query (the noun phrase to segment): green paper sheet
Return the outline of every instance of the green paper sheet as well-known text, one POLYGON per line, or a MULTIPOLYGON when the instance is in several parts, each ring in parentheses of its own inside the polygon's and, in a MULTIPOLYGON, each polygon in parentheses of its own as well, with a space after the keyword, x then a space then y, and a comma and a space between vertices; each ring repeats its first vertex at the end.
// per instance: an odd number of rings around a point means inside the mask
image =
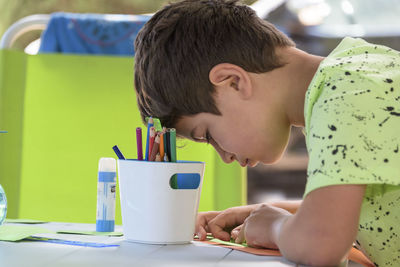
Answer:
POLYGON ((247 245, 241 244, 236 243, 232 241, 225 241, 215 238, 213 238, 208 241, 219 243, 225 245, 232 246, 243 247, 247 247, 247 245))
POLYGON ((6 225, 8 224, 0 226, 0 240, 3 241, 18 241, 26 238, 36 234, 49 233, 54 233, 54 231, 52 231, 39 227, 34 226, 12 225, 6 225))
POLYGON ((211 235, 208 234, 207 236, 207 240, 213 242, 214 242, 225 245, 231 246, 244 247, 248 247, 246 243, 242 243, 242 244, 235 243, 235 242, 232 238, 231 241, 224 241, 217 238, 215 238, 211 235))
POLYGON ((119 232, 105 232, 87 231, 76 231, 68 230, 64 230, 62 231, 57 231, 58 234, 71 234, 88 235, 105 236, 123 236, 123 233, 119 232))
POLYGON ((47 221, 43 221, 30 219, 8 219, 8 218, 4 221, 7 223, 12 223, 29 224, 37 224, 48 223, 47 221))

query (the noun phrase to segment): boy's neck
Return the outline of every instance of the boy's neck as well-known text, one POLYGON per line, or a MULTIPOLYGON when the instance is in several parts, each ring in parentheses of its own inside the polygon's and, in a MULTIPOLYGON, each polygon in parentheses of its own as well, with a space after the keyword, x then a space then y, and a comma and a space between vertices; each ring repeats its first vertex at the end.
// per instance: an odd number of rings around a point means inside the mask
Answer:
POLYGON ((281 85, 279 89, 282 90, 282 97, 281 102, 286 112, 288 122, 293 126, 304 127, 305 122, 304 117, 304 108, 305 94, 318 68, 320 63, 325 58, 318 56, 312 55, 293 47, 290 47, 277 50, 278 55, 282 58, 283 62, 287 63, 286 65, 279 69, 278 76, 280 76, 281 85))

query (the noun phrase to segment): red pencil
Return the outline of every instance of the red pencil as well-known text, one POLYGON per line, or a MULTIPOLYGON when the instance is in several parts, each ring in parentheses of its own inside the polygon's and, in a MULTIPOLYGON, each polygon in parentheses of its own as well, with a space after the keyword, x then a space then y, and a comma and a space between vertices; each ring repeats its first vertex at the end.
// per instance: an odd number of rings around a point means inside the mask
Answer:
POLYGON ((149 161, 155 161, 156 159, 157 153, 158 155, 160 140, 160 136, 158 133, 155 138, 153 146, 151 152, 149 159, 149 161))

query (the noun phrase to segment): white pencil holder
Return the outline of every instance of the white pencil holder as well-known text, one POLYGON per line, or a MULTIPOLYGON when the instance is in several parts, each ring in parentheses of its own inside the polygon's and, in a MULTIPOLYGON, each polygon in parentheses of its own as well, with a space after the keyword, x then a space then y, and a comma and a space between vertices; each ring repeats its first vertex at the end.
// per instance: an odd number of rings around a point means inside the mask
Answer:
POLYGON ((202 162, 180 162, 176 163, 168 162, 160 162, 129 160, 118 160, 118 169, 123 230, 126 240, 135 242, 155 244, 180 244, 190 242, 193 238, 205 164, 202 162), (191 177, 198 177, 197 187, 193 189, 173 189, 170 185, 170 181, 175 174, 178 174, 180 178, 191 177))

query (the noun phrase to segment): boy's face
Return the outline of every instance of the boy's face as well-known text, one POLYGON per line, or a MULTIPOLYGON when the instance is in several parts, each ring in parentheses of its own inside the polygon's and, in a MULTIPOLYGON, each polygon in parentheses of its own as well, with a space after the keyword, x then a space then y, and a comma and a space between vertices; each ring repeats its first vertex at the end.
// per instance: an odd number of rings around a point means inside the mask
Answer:
POLYGON ((288 122, 280 101, 272 95, 267 99, 254 97, 250 99, 243 99, 237 96, 233 93, 219 94, 216 100, 216 104, 222 115, 217 115, 209 113, 200 113, 193 116, 187 116, 182 118, 176 125, 177 133, 186 138, 199 142, 209 142, 217 151, 223 160, 227 163, 237 160, 241 166, 254 166, 259 162, 267 164, 273 163, 280 158, 287 144, 290 130, 290 123, 288 122))

